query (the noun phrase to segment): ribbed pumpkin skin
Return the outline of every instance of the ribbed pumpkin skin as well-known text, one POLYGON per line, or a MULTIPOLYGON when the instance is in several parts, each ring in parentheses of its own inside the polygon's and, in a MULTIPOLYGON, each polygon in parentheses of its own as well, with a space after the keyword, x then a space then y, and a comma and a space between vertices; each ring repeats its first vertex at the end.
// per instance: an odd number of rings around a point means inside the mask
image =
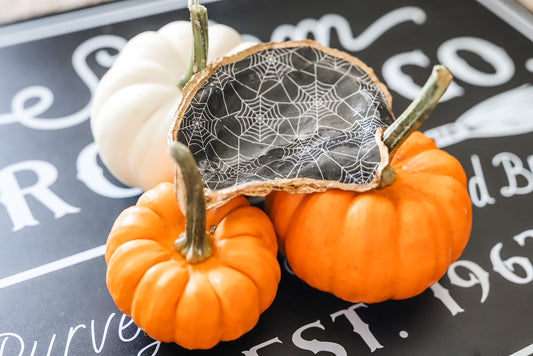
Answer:
POLYGON ((117 219, 108 237, 106 253, 108 289, 119 309, 133 318, 136 324, 154 338, 164 342, 174 342, 188 349, 206 349, 215 346, 219 341, 236 339, 254 327, 263 311, 268 308, 274 299, 280 278, 280 269, 276 258, 277 248, 275 233, 267 216, 260 209, 250 206, 244 197, 237 197, 221 207, 207 211, 207 227, 216 226, 216 230, 211 236, 214 242, 214 255, 202 262, 190 265, 173 247, 174 241, 185 228, 185 219, 176 200, 173 184, 161 183, 141 196, 136 206, 124 210, 117 219))
MULTIPOLYGON (((140 188, 146 191, 161 182, 174 182, 174 164, 168 153, 167 138, 173 114, 183 95, 182 91, 178 86, 178 82, 187 69, 190 60, 193 39, 190 21, 174 21, 155 31, 142 32, 129 40, 112 66, 98 83, 92 103, 90 123, 93 136, 101 159, 112 174, 126 185, 140 188)), ((209 62, 219 57, 231 54, 251 45, 243 40, 237 31, 225 25, 217 24, 209 27, 209 62)))
POLYGON ((285 254, 295 274, 312 286, 331 293, 347 301, 372 303, 392 299, 403 299, 417 295, 439 280, 452 262, 460 256, 470 236, 472 220, 471 202, 467 190, 467 179, 461 164, 452 156, 436 147, 435 143, 420 132, 414 132, 395 154, 391 165, 397 175, 397 180, 388 187, 361 193, 331 190, 324 193, 293 195, 282 192, 275 192, 267 197, 266 206, 278 236, 280 251, 285 254))

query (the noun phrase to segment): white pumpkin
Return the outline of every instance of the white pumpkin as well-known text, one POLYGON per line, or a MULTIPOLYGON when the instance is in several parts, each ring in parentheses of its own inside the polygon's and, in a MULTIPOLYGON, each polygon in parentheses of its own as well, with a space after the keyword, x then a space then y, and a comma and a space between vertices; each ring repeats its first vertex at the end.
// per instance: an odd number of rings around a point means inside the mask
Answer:
MULTIPOLYGON (((189 65, 192 47, 192 33, 190 21, 177 21, 168 24, 157 31, 150 31, 141 33, 130 40, 121 51, 115 62, 98 84, 93 100, 91 116, 91 129, 101 159, 108 169, 115 177, 126 185, 147 190, 161 182, 174 180, 174 172, 173 163, 168 153, 167 139, 172 117, 182 97, 182 92, 177 83, 189 65)), ((236 30, 224 25, 216 24, 209 27, 209 39, 208 62, 218 57, 236 52, 253 44, 245 42, 236 30)))

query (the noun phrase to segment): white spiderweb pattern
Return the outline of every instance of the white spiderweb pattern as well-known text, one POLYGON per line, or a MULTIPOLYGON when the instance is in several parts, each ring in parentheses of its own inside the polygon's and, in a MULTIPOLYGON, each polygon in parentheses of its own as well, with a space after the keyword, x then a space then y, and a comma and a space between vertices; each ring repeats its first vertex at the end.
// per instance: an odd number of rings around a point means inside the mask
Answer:
POLYGON ((211 189, 221 189, 245 183, 292 178, 306 178, 335 181, 351 184, 366 185, 375 179, 376 171, 381 159, 375 136, 377 128, 389 126, 394 120, 388 109, 385 95, 362 69, 343 59, 330 55, 312 47, 295 47, 267 49, 253 54, 237 62, 224 65, 215 72, 196 93, 184 114, 178 134, 178 140, 188 145, 197 160, 206 186, 211 189))

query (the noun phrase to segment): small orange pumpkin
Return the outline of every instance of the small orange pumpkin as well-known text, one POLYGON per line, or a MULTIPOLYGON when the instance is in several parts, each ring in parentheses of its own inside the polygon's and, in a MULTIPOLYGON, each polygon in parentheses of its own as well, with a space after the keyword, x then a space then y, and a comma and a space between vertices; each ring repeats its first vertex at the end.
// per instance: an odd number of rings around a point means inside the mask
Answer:
POLYGON ((187 191, 187 208, 185 216, 179 206, 173 184, 162 183, 142 195, 136 205, 123 211, 117 219, 108 237, 106 253, 108 289, 117 306, 151 337, 164 342, 174 342, 188 349, 206 349, 215 346, 219 341, 236 339, 251 329, 257 322, 261 313, 270 306, 276 294, 280 276, 280 269, 277 260, 277 243, 272 225, 265 213, 255 207, 250 206, 244 196, 237 197, 220 207, 206 211, 202 182, 193 157, 185 146, 176 144, 171 151, 178 162, 187 191))
POLYGON ((458 258, 467 243, 471 230, 472 212, 465 173, 460 163, 452 156, 437 147, 433 141, 420 132, 415 132, 400 146, 390 164, 397 177, 392 184, 383 188, 361 193, 337 190, 330 190, 324 193, 290 195, 285 192, 273 192, 267 198, 266 205, 279 239, 280 249, 286 256, 295 274, 312 286, 352 302, 378 302, 390 299, 401 299, 416 296, 441 278, 450 264, 458 258))

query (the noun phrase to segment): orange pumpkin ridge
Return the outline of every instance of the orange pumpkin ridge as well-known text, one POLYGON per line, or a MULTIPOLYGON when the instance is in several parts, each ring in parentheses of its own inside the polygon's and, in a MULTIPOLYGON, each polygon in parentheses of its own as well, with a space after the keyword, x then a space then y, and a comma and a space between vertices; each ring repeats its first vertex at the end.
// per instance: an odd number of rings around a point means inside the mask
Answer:
MULTIPOLYGON (((177 201, 174 185, 170 183, 162 183, 141 195, 136 206, 129 208, 122 212, 111 230, 107 243, 106 259, 108 266, 106 278, 109 291, 117 306, 151 337, 164 342, 175 342, 188 349, 209 349, 221 341, 234 340, 253 328, 258 321, 261 313, 269 307, 274 300, 281 274, 277 258, 277 246, 275 232, 266 214, 256 207, 250 207, 246 199, 242 197, 235 198, 225 205, 206 212, 202 230, 202 235, 210 240, 210 250, 205 250, 202 243, 193 244, 182 252, 176 250, 175 240, 185 231, 192 218, 201 223, 202 218, 192 216, 195 197, 203 200, 203 184, 196 184, 200 192, 187 197, 187 218, 183 214, 177 201), (191 254, 190 248, 199 250, 191 254)), ((188 176, 188 171, 180 161, 182 175, 188 176)))
POLYGON ((396 181, 385 188, 359 193, 336 190, 306 195, 292 195, 280 192, 273 193, 267 197, 266 207, 278 236, 279 248, 285 255, 295 274, 315 288, 332 293, 347 301, 372 303, 392 299, 403 299, 417 295, 440 279, 449 265, 457 259, 465 247, 470 234, 472 221, 472 208, 466 185, 466 176, 459 162, 452 156, 437 148, 433 142, 420 132, 414 132, 396 153, 391 163, 397 175, 396 181))

